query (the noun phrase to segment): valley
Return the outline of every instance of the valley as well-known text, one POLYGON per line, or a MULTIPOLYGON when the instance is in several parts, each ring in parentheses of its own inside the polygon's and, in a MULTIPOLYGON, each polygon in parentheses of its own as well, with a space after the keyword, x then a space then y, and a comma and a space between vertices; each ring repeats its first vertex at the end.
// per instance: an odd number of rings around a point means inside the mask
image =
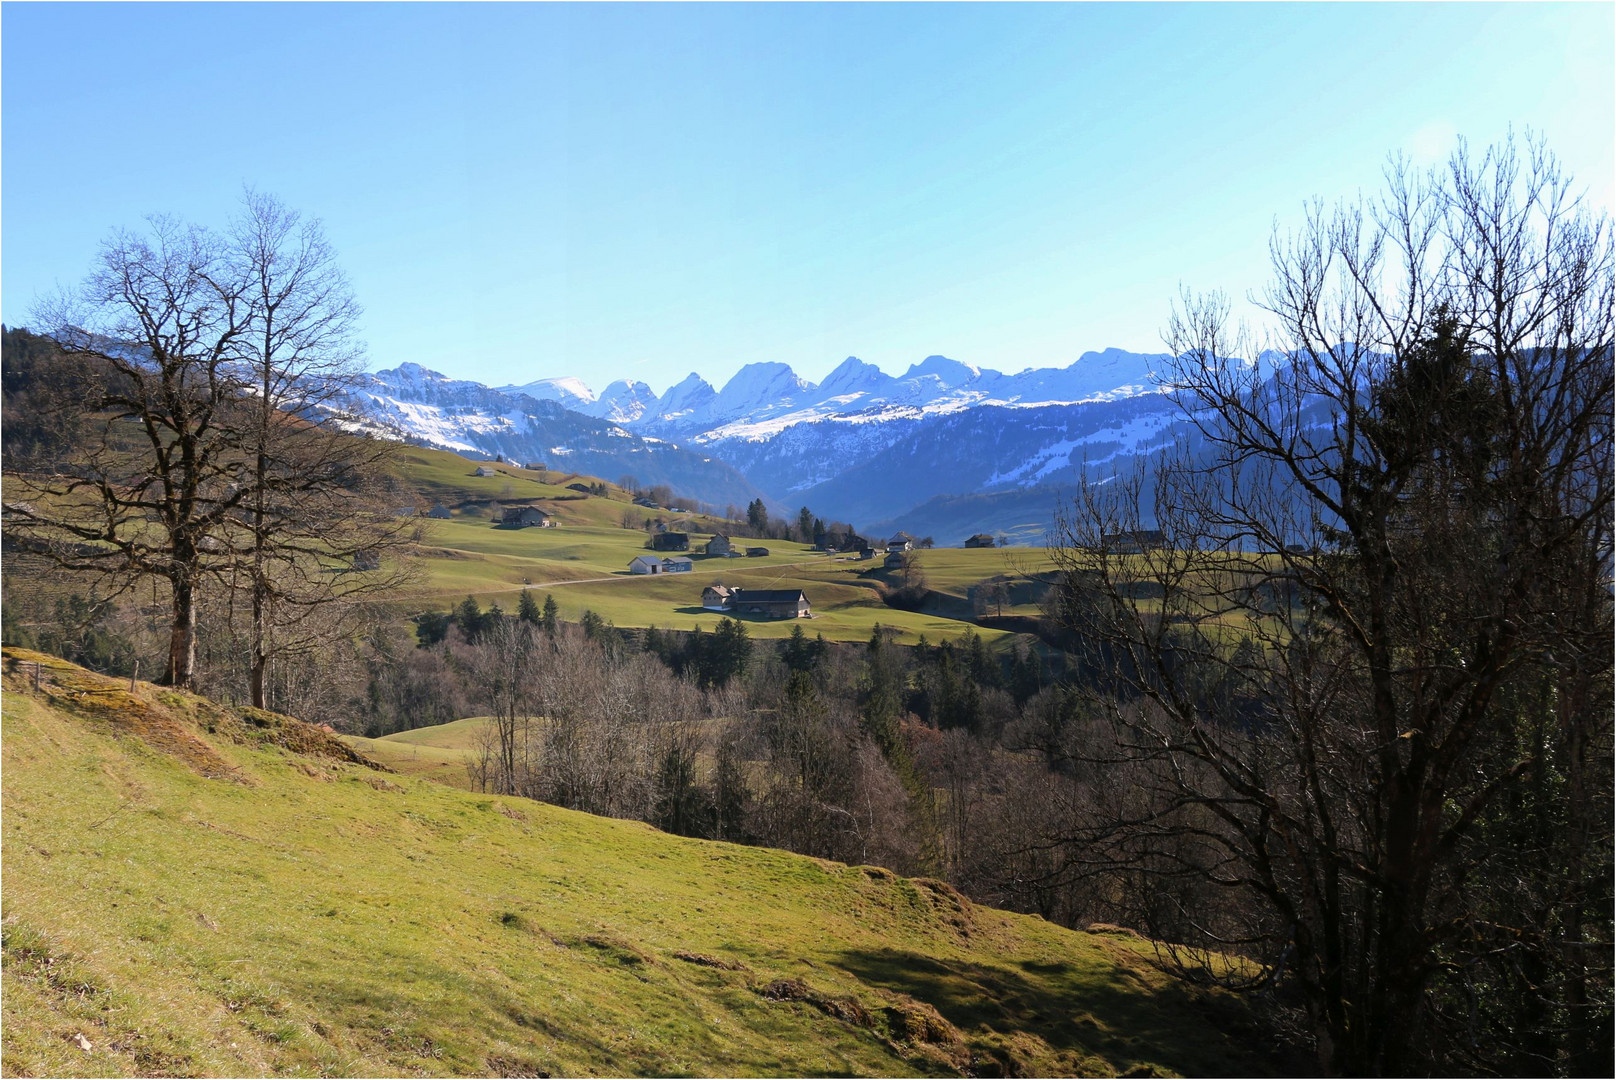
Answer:
MULTIPOLYGON (((1042 547, 966 549, 936 548, 915 554, 933 596, 918 610, 901 610, 882 601, 894 578, 880 557, 861 561, 855 554, 822 552, 803 542, 773 539, 737 542, 766 546, 770 554, 759 558, 706 556, 701 549, 711 536, 731 528, 723 519, 701 514, 674 514, 635 506, 628 492, 611 484, 606 495, 583 495, 565 487, 581 477, 470 460, 440 450, 408 449, 394 490, 420 507, 441 506, 453 515, 444 519, 423 518, 416 553, 422 575, 397 602, 400 608, 451 607, 470 594, 482 605, 514 612, 524 589, 553 595, 563 619, 574 622, 589 610, 624 628, 713 629, 725 613, 703 610, 699 596, 706 585, 722 582, 738 588, 805 590, 813 606, 813 618, 803 621, 805 631, 835 641, 867 641, 877 623, 893 631, 898 642, 941 641, 973 628, 991 642, 1007 636, 1002 631, 975 626, 974 590, 987 581, 1010 580, 1036 583, 1053 569, 1042 547), (647 530, 623 527, 624 514, 637 519, 659 517, 689 536, 691 570, 681 574, 638 575, 628 572, 629 561, 646 553, 647 530), (543 508, 559 523, 551 528, 504 529, 491 520, 493 507, 518 502, 543 508), (496 475, 477 477, 478 467, 491 469, 496 475)), ((761 638, 786 637, 797 620, 747 619, 748 631, 761 638)), ((1037 615, 1035 600, 995 608, 1005 614, 1037 615)), ((887 535, 869 538, 882 549, 887 535)))

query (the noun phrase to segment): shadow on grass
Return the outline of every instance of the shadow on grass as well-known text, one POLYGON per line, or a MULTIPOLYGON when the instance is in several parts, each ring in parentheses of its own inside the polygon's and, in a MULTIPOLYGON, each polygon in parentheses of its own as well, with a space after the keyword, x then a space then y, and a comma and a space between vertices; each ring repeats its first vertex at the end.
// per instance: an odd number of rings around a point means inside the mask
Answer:
POLYGON ((1097 958, 1093 965, 1033 961, 1007 962, 1003 967, 959 960, 943 960, 899 949, 843 951, 836 962, 863 982, 931 1004, 970 1041, 993 1032, 1008 1036, 1021 1031, 1036 1035, 1055 1050, 1101 1055, 1122 1071, 1141 1061, 1164 1066, 1182 1075, 1285 1075, 1290 1069, 1261 1048, 1266 1042, 1251 1012, 1238 999, 1210 996, 1159 976, 1147 979, 1129 968, 1097 958))

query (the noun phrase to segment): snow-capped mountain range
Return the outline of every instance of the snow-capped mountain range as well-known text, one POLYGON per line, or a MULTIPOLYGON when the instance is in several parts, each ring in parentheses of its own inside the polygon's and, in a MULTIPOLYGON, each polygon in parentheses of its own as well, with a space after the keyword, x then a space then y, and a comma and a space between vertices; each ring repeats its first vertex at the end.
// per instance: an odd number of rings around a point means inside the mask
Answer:
MULTIPOLYGON (((689 497, 718 505, 739 504, 761 492, 782 513, 806 504, 822 517, 864 523, 901 518, 907 510, 942 496, 1046 492, 1098 463, 1150 452, 1171 440, 1179 414, 1159 379, 1168 356, 1109 350, 1086 353, 1066 368, 1030 369, 1011 375, 934 355, 914 364, 900 377, 850 356, 817 385, 780 363, 748 364, 718 389, 694 372, 659 395, 643 382, 619 380, 598 394, 577 378, 549 378, 497 388, 450 378, 413 364, 375 373, 361 389, 355 404, 424 443, 465 452, 544 461, 614 479, 629 473, 646 483, 667 482, 689 497)), ((962 540, 944 527, 936 538, 943 544, 962 540)))
POLYGON ((744 366, 718 390, 694 372, 659 396, 644 382, 619 380, 598 395, 576 378, 548 378, 499 390, 557 402, 567 408, 645 432, 702 443, 767 438, 797 424, 828 419, 864 423, 942 415, 984 405, 1023 407, 1118 400, 1160 390, 1156 369, 1166 357, 1111 349, 1084 354, 1067 368, 1028 369, 1012 376, 934 354, 911 366, 902 376, 892 376, 856 357, 848 357, 819 384, 804 380, 787 364, 763 362, 744 366))
POLYGON ((549 467, 613 479, 631 475, 645 485, 667 484, 685 496, 721 507, 736 499, 743 503, 763 493, 731 467, 709 455, 630 432, 618 424, 570 410, 556 401, 493 389, 474 381, 452 379, 418 364, 408 363, 366 376, 351 392, 347 407, 418 443, 474 456, 503 457, 524 463, 545 462, 549 467))

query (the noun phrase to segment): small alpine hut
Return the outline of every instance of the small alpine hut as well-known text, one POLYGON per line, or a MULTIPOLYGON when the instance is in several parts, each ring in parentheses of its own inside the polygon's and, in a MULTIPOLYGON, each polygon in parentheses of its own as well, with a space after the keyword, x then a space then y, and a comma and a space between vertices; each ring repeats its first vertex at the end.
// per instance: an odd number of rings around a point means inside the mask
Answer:
POLYGON ((969 548, 992 548, 996 546, 994 536, 984 533, 978 533, 967 538, 964 543, 964 547, 969 548))
POLYGON ((912 550, 914 543, 914 538, 906 532, 900 531, 887 541, 887 550, 891 552, 912 550))
POLYGON ((662 562, 664 573, 680 573, 693 571, 693 562, 688 556, 673 556, 664 558, 662 562))
POLYGON ((702 591, 702 607, 708 610, 717 611, 728 610, 734 590, 720 583, 709 586, 702 591))
POLYGON ((727 556, 731 554, 731 540, 723 534, 715 534, 707 543, 705 547, 706 554, 710 556, 727 556))
POLYGON ((662 532, 651 535, 651 549, 658 551, 687 551, 689 547, 689 537, 687 533, 681 532, 662 532))
POLYGON ((658 574, 663 572, 663 560, 650 556, 638 556, 629 562, 629 571, 634 574, 658 574))
POLYGON ((492 477, 498 475, 498 471, 491 466, 480 466, 474 471, 474 476, 481 477, 492 477))

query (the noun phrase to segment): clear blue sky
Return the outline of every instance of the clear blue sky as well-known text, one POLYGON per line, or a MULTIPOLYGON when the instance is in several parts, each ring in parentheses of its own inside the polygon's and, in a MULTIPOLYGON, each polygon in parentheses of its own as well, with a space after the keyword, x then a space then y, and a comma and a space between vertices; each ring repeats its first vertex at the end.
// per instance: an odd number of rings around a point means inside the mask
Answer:
POLYGON ((324 221, 366 309, 364 332, 375 367, 410 361, 494 384, 571 374, 600 389, 614 377, 640 378, 660 390, 693 369, 720 383, 745 362, 780 360, 815 380, 851 353, 896 373, 932 352, 1003 370, 1063 364, 1108 344, 1152 351, 1178 283, 1243 295, 1263 284, 1271 226, 1296 220, 1304 199, 1373 189, 1389 150, 1435 161, 1459 134, 1485 144, 1512 126, 1540 130, 1602 207, 1612 206, 1613 5, 1609 4, 1033 5, 56 5, 12 3, 3 6, 0 318, 24 326, 36 295, 82 277, 104 235, 155 210, 220 224, 247 182, 324 221))

